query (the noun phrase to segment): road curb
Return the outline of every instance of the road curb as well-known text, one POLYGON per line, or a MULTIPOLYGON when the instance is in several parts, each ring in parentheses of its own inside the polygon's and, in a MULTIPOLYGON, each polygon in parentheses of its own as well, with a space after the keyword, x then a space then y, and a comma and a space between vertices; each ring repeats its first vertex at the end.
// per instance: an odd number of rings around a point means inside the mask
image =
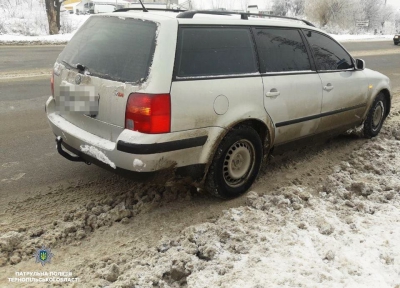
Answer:
POLYGON ((51 46, 58 46, 65 45, 69 42, 68 41, 60 42, 42 41, 9 41, 5 42, 0 42, 0 46, 42 46, 46 45, 51 46))

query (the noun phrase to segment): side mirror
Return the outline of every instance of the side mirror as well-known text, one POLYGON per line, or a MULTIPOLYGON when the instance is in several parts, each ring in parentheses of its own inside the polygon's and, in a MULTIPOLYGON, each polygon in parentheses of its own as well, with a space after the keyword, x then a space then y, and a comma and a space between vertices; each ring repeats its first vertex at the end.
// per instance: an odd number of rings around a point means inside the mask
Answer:
POLYGON ((365 68, 365 61, 361 59, 356 59, 356 69, 359 70, 364 70, 365 68))

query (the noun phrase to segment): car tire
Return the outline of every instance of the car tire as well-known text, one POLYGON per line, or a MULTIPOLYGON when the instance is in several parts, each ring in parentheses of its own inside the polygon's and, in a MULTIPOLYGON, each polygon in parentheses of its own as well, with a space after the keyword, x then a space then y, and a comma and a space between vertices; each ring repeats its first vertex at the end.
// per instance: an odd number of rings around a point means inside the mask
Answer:
POLYGON ((378 135, 382 127, 384 121, 386 117, 387 102, 385 97, 383 93, 379 93, 376 97, 367 115, 367 117, 364 123, 364 135, 366 138, 370 138, 374 137, 378 135))
POLYGON ((259 172, 263 156, 262 142, 258 133, 250 126, 243 125, 234 128, 225 136, 218 147, 208 171, 205 183, 205 188, 210 195, 225 199, 231 199, 239 196, 243 194, 251 187, 259 172))

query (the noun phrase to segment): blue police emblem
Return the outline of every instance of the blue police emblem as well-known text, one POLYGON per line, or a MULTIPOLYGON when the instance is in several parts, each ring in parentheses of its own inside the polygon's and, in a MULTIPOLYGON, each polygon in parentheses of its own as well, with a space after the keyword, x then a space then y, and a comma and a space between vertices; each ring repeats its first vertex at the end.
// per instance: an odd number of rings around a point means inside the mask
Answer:
POLYGON ((44 246, 43 246, 39 249, 37 249, 35 255, 34 255, 36 259, 36 263, 41 263, 43 267, 46 263, 50 263, 51 259, 54 255, 55 254, 51 253, 51 249, 44 246))

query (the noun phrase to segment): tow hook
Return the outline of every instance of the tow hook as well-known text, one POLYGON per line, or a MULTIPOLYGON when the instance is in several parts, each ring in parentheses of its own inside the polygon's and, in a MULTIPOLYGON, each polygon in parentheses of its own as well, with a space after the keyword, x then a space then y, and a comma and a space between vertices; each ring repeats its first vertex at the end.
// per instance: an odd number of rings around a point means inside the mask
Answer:
POLYGON ((87 164, 87 165, 91 165, 91 162, 84 160, 82 157, 78 156, 73 156, 63 150, 62 145, 63 139, 59 136, 57 136, 55 142, 56 140, 56 147, 59 154, 65 158, 71 161, 76 162, 83 162, 87 164))

